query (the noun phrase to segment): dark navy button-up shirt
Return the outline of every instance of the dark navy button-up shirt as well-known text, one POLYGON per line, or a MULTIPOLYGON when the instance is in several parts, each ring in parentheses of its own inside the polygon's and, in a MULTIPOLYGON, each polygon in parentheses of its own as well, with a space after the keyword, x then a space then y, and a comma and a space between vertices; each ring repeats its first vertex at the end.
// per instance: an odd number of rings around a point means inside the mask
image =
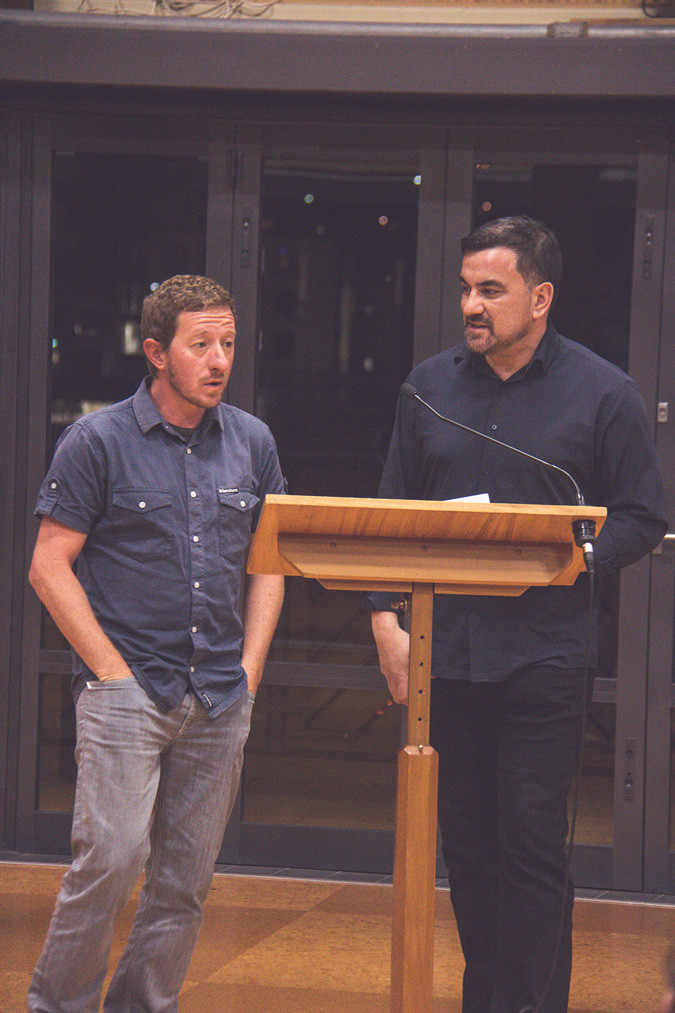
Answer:
MULTIPOLYGON (((500 380, 483 357, 460 345, 430 358, 414 369, 408 378, 421 397, 442 414, 566 470, 576 479, 587 504, 606 506, 609 514, 597 538, 596 558, 600 574, 605 576, 648 553, 666 533, 662 485, 643 402, 632 379, 587 349, 562 337, 550 325, 531 361, 506 381, 500 380)), ((528 663, 576 668, 583 665, 586 643, 588 581, 583 573, 572 587, 531 588, 519 597, 438 595, 435 600, 432 669, 435 676, 487 681, 501 680, 528 663)), ((390 498, 445 500, 484 493, 497 503, 574 504, 574 488, 563 476, 439 420, 417 402, 402 395, 378 495, 390 498)), ((372 608, 387 608, 392 597, 374 593, 368 597, 372 608)))
MULTIPOLYGON (((285 491, 275 445, 268 427, 256 418, 225 403, 207 412, 196 432, 186 441, 165 422, 151 399, 146 379, 133 397, 84 417, 65 430, 57 446, 51 467, 38 496, 36 514, 50 517, 88 536, 77 562, 77 574, 98 620, 150 698, 165 712, 179 704, 190 686, 213 717, 225 710, 247 687, 241 663, 242 636, 242 594, 247 546, 265 495, 285 491)), ((73 689, 76 697, 93 674, 75 655, 73 689)))

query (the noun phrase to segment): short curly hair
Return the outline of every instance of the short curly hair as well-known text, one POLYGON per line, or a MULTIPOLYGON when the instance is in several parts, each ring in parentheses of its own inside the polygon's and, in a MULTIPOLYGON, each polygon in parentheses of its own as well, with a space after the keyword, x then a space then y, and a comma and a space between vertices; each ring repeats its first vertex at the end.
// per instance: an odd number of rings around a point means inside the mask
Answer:
MULTIPOLYGON (((168 348, 175 335, 178 317, 181 312, 193 312, 218 307, 230 309, 236 317, 234 299, 224 287, 212 279, 196 275, 176 275, 164 281, 144 299, 141 318, 141 341, 151 338, 158 342, 163 351, 168 348)), ((154 366, 148 359, 148 369, 152 377, 158 375, 154 366)))

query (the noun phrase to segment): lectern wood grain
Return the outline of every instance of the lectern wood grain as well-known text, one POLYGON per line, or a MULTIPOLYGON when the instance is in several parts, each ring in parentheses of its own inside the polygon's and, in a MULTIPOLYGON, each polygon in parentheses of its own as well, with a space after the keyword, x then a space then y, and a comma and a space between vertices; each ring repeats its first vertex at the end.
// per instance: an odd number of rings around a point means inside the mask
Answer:
POLYGON ((436 851, 436 817, 438 770, 438 754, 430 747, 406 746, 398 756, 396 836, 393 892, 394 900, 392 938, 391 997, 391 1013, 431 1013, 433 1002, 433 948, 436 851))
POLYGON ((606 514, 605 508, 394 500, 269 495, 266 499, 248 561, 249 572, 278 573, 315 578, 330 587, 409 591, 413 581, 434 581, 437 593, 520 594, 528 587, 557 583, 572 584, 583 567, 583 556, 571 537, 572 520, 582 517, 594 520, 599 528, 606 514))

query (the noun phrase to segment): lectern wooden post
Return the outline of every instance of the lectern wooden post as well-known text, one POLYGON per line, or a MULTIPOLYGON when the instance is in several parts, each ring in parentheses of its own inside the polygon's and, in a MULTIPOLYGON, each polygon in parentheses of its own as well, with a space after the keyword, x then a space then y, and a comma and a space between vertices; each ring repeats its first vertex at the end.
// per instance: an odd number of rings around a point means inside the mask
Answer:
POLYGON ((433 997, 433 944, 436 844, 437 756, 429 744, 429 707, 433 593, 520 595, 529 587, 572 583, 584 567, 582 552, 573 542, 572 521, 591 518, 599 529, 606 515, 605 508, 319 497, 270 495, 266 498, 249 554, 248 569, 250 573, 277 573, 318 579, 327 588, 405 592, 411 594, 411 639, 407 744, 399 754, 394 878, 391 1013, 431 1013, 433 997))

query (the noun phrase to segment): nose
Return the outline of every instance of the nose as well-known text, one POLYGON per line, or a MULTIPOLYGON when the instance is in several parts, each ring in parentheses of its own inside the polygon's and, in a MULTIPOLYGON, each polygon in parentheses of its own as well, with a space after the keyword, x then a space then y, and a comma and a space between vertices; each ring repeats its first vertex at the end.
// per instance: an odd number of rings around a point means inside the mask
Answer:
POLYGON ((464 292, 462 298, 462 310, 465 316, 469 317, 482 314, 484 308, 479 294, 474 288, 464 292))
POLYGON ((223 372, 227 365, 228 358, 225 349, 221 346, 219 342, 215 342, 212 347, 209 359, 209 364, 211 369, 223 372))

